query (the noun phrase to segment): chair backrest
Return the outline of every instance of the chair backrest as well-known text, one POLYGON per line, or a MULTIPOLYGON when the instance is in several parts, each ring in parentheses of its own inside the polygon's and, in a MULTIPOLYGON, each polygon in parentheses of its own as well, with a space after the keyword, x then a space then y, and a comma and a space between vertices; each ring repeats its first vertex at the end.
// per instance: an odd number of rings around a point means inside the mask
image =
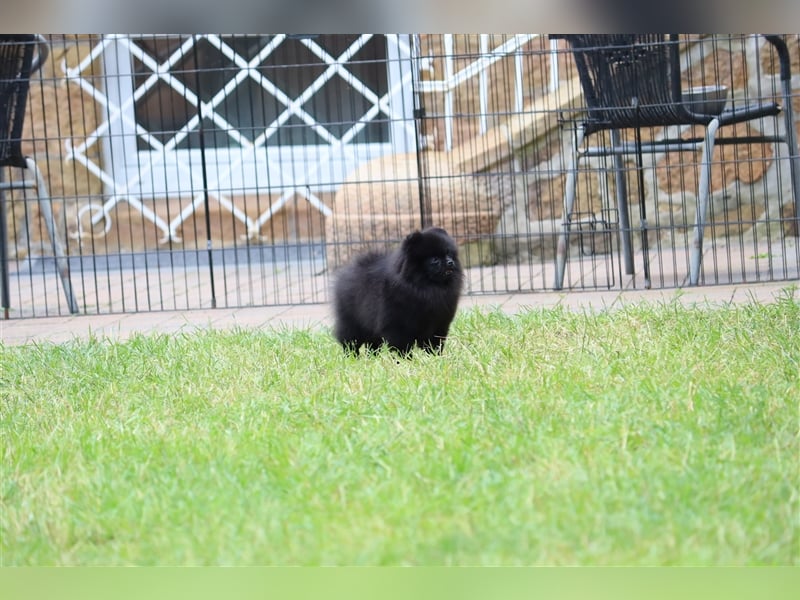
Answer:
POLYGON ((588 109, 587 132, 609 129, 701 123, 706 124, 714 117, 692 113, 681 102, 680 59, 677 35, 647 34, 595 34, 591 35, 564 35, 571 45, 588 109))
POLYGON ((36 36, 32 34, 0 35, 0 166, 11 166, 24 168, 26 164, 21 148, 21 138, 34 53, 37 42, 36 36))

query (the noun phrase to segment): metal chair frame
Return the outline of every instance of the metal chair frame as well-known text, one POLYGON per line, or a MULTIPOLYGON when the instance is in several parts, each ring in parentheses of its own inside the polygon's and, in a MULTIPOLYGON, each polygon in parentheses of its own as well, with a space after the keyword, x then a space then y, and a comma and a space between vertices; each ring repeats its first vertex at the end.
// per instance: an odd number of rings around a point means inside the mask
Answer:
MULTIPOLYGON (((58 272, 70 312, 75 315, 79 309, 71 285, 69 264, 53 218, 52 203, 45 180, 35 161, 22 153, 21 140, 31 75, 40 69, 49 54, 48 44, 43 37, 31 34, 0 35, 0 167, 17 167, 31 172, 35 178, 18 181, 3 182, 0 175, 0 271, 1 299, 5 319, 9 318, 10 301, 7 257, 7 229, 4 190, 34 189, 37 193, 39 209, 49 235, 58 272)), ((27 234, 29 226, 28 206, 25 202, 25 226, 27 234)))
POLYGON ((635 154, 638 179, 640 228, 642 237, 645 287, 650 287, 642 153, 703 150, 698 189, 694 231, 690 254, 689 285, 698 285, 700 277, 704 229, 709 205, 712 156, 715 145, 758 142, 786 143, 789 149, 789 160, 796 219, 800 219, 800 163, 793 120, 790 64, 788 50, 781 36, 769 35, 764 37, 775 49, 779 59, 782 103, 761 102, 725 110, 719 115, 697 113, 682 98, 679 41, 678 35, 599 34, 595 35, 558 35, 570 43, 584 94, 587 109, 586 117, 577 124, 571 156, 568 164, 562 225, 557 244, 554 287, 557 291, 563 287, 580 157, 613 156, 617 207, 620 219, 621 246, 627 275, 634 274, 631 234, 623 156, 635 154), (784 114, 786 132, 782 135, 737 137, 715 140, 719 127, 784 114), (641 127, 702 124, 706 129, 703 138, 671 139, 642 143, 641 127), (609 131, 611 145, 583 148, 585 137, 601 131, 609 131), (619 131, 628 128, 635 129, 635 143, 621 143, 619 131))

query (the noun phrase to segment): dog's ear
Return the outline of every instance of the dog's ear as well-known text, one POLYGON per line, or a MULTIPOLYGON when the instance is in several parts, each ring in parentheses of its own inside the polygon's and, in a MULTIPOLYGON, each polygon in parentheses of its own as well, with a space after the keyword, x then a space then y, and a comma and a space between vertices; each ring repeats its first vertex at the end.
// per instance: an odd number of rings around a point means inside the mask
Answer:
POLYGON ((421 232, 417 230, 410 234, 406 236, 402 244, 403 248, 406 249, 415 246, 423 237, 421 232))

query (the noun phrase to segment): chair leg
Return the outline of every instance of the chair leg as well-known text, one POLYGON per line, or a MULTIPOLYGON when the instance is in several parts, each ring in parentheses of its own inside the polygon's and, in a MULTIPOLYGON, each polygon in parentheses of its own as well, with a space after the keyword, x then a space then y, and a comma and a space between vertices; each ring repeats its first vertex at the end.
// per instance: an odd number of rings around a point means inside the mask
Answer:
POLYGON ((565 197, 562 218, 562 226, 559 234, 556 251, 556 266, 555 277, 553 286, 555 290, 562 290, 568 253, 569 231, 572 215, 576 192, 579 156, 580 149, 585 135, 585 130, 583 126, 579 126, 574 140, 573 149, 567 171, 567 179, 565 185, 565 197))
POLYGON ((798 154, 797 141, 793 118, 791 79, 782 80, 783 90, 783 108, 786 131, 785 137, 789 152, 789 158, 791 181, 794 205, 795 227, 800 230, 800 157, 798 154))
POLYGON ((64 252, 63 247, 54 222, 49 194, 43 177, 37 165, 31 158, 26 159, 27 168, 35 174, 36 180, 38 202, 51 242, 57 267, 71 315, 76 314, 80 311, 73 292, 70 277, 69 264, 64 252))
POLYGON ((641 136, 641 128, 637 127, 635 131, 636 162, 637 182, 639 197, 639 206, 641 245, 643 261, 643 277, 645 289, 651 289, 651 282, 649 258, 649 249, 646 204, 646 198, 643 157, 643 146, 641 136))
POLYGON ((5 197, 3 182, 4 169, 0 167, 0 306, 3 312, 3 319, 9 320, 10 302, 9 279, 7 245, 7 227, 5 197))
MULTIPOLYGON (((628 206, 627 189, 627 184, 625 175, 623 155, 615 151, 613 156, 616 190, 617 206, 621 237, 621 243, 625 266, 625 273, 628 275, 634 275, 634 270, 631 231, 628 206)), ((612 130, 610 134, 612 146, 616 149, 620 146, 620 135, 618 130, 612 130)))
POLYGON ((698 285, 702 258, 704 230, 710 197, 711 173, 712 158, 716 133, 719 127, 719 121, 716 117, 708 124, 703 145, 703 155, 702 168, 697 197, 696 222, 690 257, 690 286, 698 285))

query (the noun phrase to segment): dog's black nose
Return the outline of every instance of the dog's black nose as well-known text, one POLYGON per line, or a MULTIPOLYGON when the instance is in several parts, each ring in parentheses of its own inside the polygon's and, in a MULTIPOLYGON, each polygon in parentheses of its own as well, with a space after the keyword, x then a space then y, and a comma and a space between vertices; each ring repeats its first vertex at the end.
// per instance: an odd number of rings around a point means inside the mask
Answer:
POLYGON ((455 267, 455 263, 453 259, 449 257, 446 260, 446 267, 449 269, 451 269, 455 267))

